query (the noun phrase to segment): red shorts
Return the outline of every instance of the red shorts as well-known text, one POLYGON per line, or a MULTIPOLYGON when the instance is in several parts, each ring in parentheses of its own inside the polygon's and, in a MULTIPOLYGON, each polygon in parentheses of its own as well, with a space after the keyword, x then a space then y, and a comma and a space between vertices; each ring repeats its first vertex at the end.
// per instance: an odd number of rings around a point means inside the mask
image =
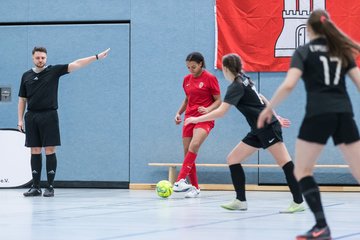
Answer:
POLYGON ((183 126, 183 131, 182 136, 183 138, 188 137, 192 137, 193 135, 193 130, 196 128, 201 128, 203 129, 209 134, 211 130, 214 126, 214 121, 209 121, 205 122, 201 122, 196 124, 189 124, 185 126, 183 126))

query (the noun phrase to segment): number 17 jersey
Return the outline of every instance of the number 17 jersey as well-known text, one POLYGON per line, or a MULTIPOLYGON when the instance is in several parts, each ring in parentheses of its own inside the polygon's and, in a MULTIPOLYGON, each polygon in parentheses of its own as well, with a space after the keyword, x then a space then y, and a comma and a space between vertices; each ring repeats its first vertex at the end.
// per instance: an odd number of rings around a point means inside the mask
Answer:
POLYGON ((309 117, 326 113, 345 113, 343 112, 353 113, 351 102, 346 89, 345 76, 348 71, 356 66, 354 59, 350 59, 348 65, 344 68, 340 58, 329 56, 326 38, 317 38, 298 48, 293 54, 291 62, 291 68, 299 68, 302 72, 302 78, 304 82, 307 95, 306 98, 306 113, 305 117, 309 117))

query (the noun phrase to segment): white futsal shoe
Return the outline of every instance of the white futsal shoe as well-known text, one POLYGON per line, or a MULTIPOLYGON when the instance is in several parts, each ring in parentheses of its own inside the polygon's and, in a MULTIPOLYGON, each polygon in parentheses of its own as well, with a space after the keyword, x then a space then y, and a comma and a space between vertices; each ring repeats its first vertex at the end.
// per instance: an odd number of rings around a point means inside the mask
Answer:
POLYGON ((186 192, 185 197, 186 198, 196 198, 200 196, 200 189, 195 188, 197 187, 191 186, 191 188, 186 192))
POLYGON ((185 179, 180 179, 180 180, 174 183, 173 187, 173 191, 176 192, 185 192, 191 188, 193 186, 189 184, 188 184, 185 179))
POLYGON ((247 209, 247 202, 245 201, 241 201, 237 199, 235 199, 231 202, 226 204, 221 205, 222 208, 229 210, 235 210, 246 211, 247 209))
POLYGON ((290 206, 286 209, 285 210, 281 210, 280 213, 293 213, 305 211, 305 207, 303 203, 297 204, 299 203, 291 202, 290 206))

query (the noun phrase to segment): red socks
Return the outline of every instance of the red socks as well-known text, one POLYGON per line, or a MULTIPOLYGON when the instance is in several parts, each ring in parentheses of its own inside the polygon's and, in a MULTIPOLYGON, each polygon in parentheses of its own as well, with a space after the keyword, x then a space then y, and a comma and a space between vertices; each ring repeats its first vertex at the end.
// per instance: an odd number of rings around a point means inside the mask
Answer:
POLYGON ((189 178, 192 185, 198 189, 199 189, 198 180, 196 170, 196 166, 195 161, 192 167, 190 172, 189 173, 189 178))
MULTIPOLYGON (((191 176, 189 176, 192 184, 194 184, 196 184, 192 182, 195 181, 197 185, 196 169, 195 162, 197 155, 198 154, 188 151, 184 159, 184 161, 182 167, 178 176, 177 181, 181 180, 179 179, 185 179, 191 172, 191 176), (194 176, 195 174, 195 178, 194 176)), ((197 187, 195 185, 193 186, 197 187)))

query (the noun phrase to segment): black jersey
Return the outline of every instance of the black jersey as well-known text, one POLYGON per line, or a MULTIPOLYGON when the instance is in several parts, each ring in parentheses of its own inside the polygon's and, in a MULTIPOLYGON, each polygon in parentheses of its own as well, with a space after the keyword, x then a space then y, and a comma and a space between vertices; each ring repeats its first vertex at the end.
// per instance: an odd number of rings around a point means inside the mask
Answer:
POLYGON ((56 110, 58 107, 58 88, 59 78, 63 75, 68 74, 68 64, 64 65, 51 65, 47 66, 44 70, 39 73, 34 72, 32 69, 29 70, 23 74, 19 91, 19 97, 27 98, 27 109, 31 111, 35 111, 56 110))
POLYGON ((297 49, 292 56, 291 67, 300 69, 302 72, 302 78, 304 82, 307 95, 306 114, 305 118, 326 113, 337 113, 346 112, 353 113, 351 102, 346 89, 345 78, 345 74, 356 65, 353 59, 351 60, 346 68, 343 67, 340 58, 328 56, 329 54, 325 38, 318 38, 297 49))
MULTIPOLYGON (((227 91, 224 98, 224 102, 235 106, 245 117, 253 132, 257 130, 257 120, 260 113, 265 107, 265 105, 258 93, 255 86, 251 81, 249 77, 243 74, 237 76, 235 80, 228 86, 227 91)), ((274 116, 271 122, 277 121, 274 116)))

